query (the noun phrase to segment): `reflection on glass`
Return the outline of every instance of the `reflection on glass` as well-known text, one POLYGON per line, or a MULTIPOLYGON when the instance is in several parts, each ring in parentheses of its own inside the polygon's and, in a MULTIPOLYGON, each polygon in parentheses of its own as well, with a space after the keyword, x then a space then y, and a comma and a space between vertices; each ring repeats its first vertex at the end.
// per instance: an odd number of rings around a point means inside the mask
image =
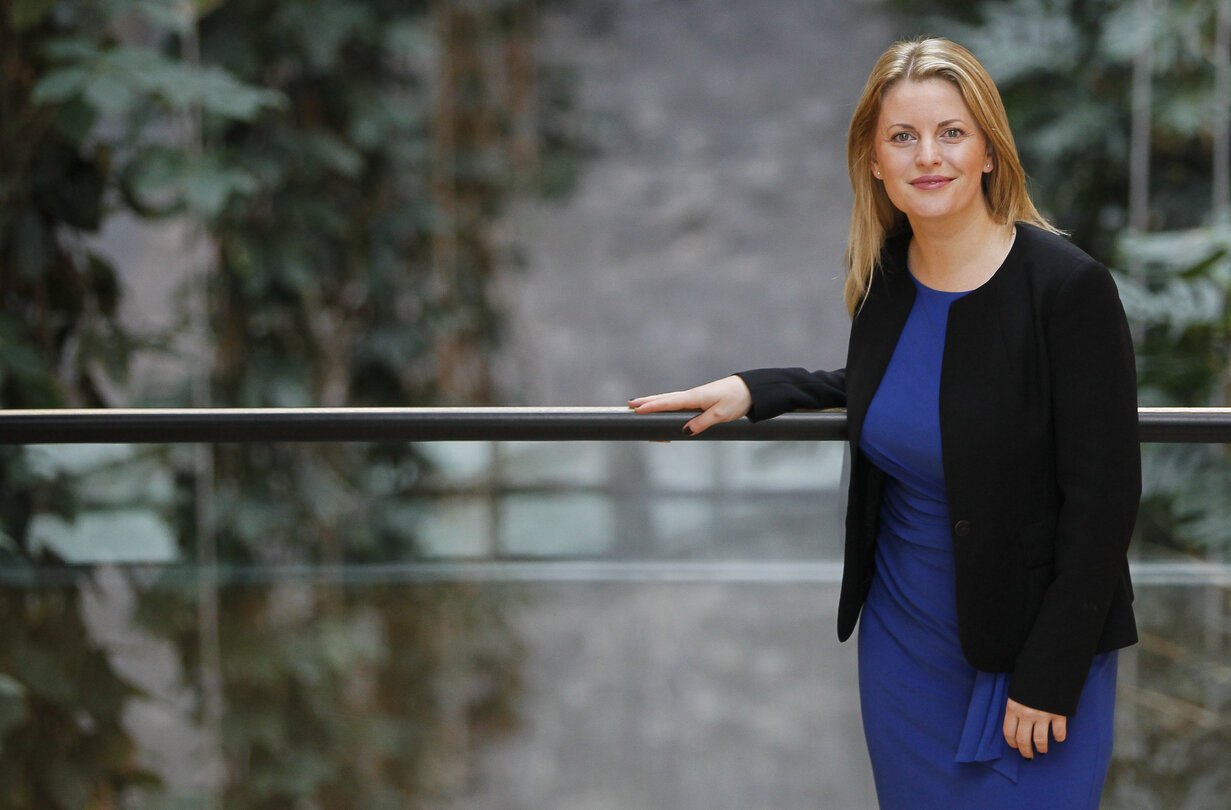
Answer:
MULTIPOLYGON (((49 487, 78 475, 76 511, 39 511, 45 556, 37 566, 6 556, 0 582, 0 808, 117 806, 150 808, 415 807, 521 808, 626 807, 808 806, 824 795, 867 807, 873 796, 860 746, 853 650, 833 640, 842 457, 837 444, 466 444, 432 446, 430 475, 399 485, 396 462, 368 471, 374 491, 403 496, 381 513, 412 541, 320 558, 316 539, 300 530, 278 535, 306 542, 221 560, 217 590, 220 672, 202 665, 200 580, 189 542, 94 515, 140 513, 159 526, 171 526, 176 502, 150 473, 159 454, 32 449, 28 465, 49 487), (223 703, 219 726, 205 722, 205 684, 217 675, 223 703)), ((1137 604, 1143 642, 1121 658, 1117 751, 1103 805, 1112 808, 1215 806, 1228 790, 1224 765, 1231 753, 1231 652, 1226 641, 1231 592, 1221 555, 1206 553, 1185 569, 1192 558, 1153 539, 1139 543, 1137 604)), ((281 507, 271 503, 259 525, 276 526, 281 507)))

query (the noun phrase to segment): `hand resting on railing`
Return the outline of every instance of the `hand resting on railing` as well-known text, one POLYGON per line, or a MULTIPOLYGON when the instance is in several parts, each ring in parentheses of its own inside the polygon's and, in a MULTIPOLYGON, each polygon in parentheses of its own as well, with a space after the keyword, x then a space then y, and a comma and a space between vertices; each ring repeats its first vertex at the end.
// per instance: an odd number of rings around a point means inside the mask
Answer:
POLYGON ((668 411, 700 410, 703 412, 685 424, 682 431, 685 435, 697 435, 714 424, 736 420, 746 415, 752 406, 751 392, 742 378, 732 375, 688 390, 656 394, 629 400, 629 407, 640 415, 668 411))

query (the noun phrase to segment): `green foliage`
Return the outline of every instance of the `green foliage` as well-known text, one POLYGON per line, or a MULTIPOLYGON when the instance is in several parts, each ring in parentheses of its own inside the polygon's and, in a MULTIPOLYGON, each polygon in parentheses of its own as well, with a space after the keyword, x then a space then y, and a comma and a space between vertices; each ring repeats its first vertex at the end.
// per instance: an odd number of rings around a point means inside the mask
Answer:
POLYGON ((170 110, 183 110, 199 105, 207 112, 240 120, 252 120, 263 108, 280 104, 283 100, 276 93, 244 85, 228 73, 217 68, 195 68, 169 58, 156 49, 137 46, 107 46, 86 36, 70 36, 49 41, 44 51, 57 65, 34 86, 31 99, 36 104, 58 104, 82 99, 95 114, 124 118, 138 114, 138 109, 154 102, 170 110))
POLYGON ((1120 239, 1121 266, 1129 267, 1120 278, 1121 296, 1130 317, 1139 330, 1139 385, 1144 403, 1161 405, 1210 404, 1225 399, 1231 346, 1231 231, 1226 226, 1147 234, 1126 234, 1120 239))
MULTIPOLYGON (((235 0, 193 5, 131 0, 14 2, 0 15, 0 407, 105 406, 137 343, 118 322, 120 290, 115 270, 87 239, 114 209, 145 216, 185 216, 201 224, 217 255, 210 315, 216 340, 214 402, 233 405, 396 404, 483 400, 491 395, 486 356, 499 335, 491 286, 503 259, 493 222, 508 195, 536 186, 540 159, 554 191, 567 189, 576 159, 566 153, 568 90, 553 90, 536 106, 530 3, 506 2, 471 8, 357 0, 281 3, 235 0)), ((225 590, 220 607, 225 713, 220 744, 229 775, 220 791, 227 807, 403 807, 456 790, 476 731, 510 723, 507 707, 516 682, 516 648, 490 596, 468 588, 431 588, 414 598, 382 589, 356 596, 335 589, 288 604, 283 586, 225 590)), ((82 623, 79 590, 35 587, 52 570, 84 582, 85 572, 60 565, 194 553, 192 470, 175 454, 45 447, 0 450, 0 560, 5 578, 0 607, 10 632, 0 642, 0 808, 105 806, 142 785, 141 800, 173 807, 179 799, 150 786, 118 717, 131 691, 82 623), (163 515, 174 508, 187 547, 175 550, 163 515), (169 485, 168 458, 181 486, 169 485)), ((414 553, 413 535, 397 509, 425 470, 405 446, 251 446, 218 453, 215 509, 220 557, 226 566, 292 562, 336 564, 399 559, 414 553)), ((154 588, 139 595, 144 624, 177 645, 189 684, 202 667, 195 591, 154 588)))
MULTIPOLYGON (((228 709, 223 722, 224 744, 231 776, 217 797, 223 807, 259 810, 309 803, 322 808, 402 808, 454 797, 465 780, 476 732, 504 729, 513 719, 508 700, 517 684, 510 662, 519 652, 499 615, 502 601, 481 589, 465 586, 323 586, 286 580, 274 585, 229 586, 222 591, 220 625, 223 642, 223 671, 228 709)), ((179 641, 184 652, 195 650, 195 616, 182 609, 181 593, 159 587, 144 601, 142 622, 179 641)))
MULTIPOLYGON (((122 18, 132 20, 146 4, 124 2, 80 3, 15 0, 0 11, 0 408, 107 406, 107 393, 124 375, 134 342, 118 320, 120 290, 115 268, 88 243, 114 201, 118 179, 170 116, 200 104, 218 117, 249 116, 274 99, 268 92, 244 87, 222 71, 194 71, 153 49, 121 43, 111 32, 122 18)), ((113 544, 111 559, 139 551, 133 544, 139 540, 170 553, 174 542, 149 485, 164 467, 147 455, 107 459, 74 468, 88 454, 45 448, 8 448, 0 452, 0 560, 5 578, 0 590, 0 774, 0 808, 75 808, 107 806, 124 790, 151 780, 137 765, 135 746, 120 722, 124 701, 133 693, 84 626, 79 588, 33 587, 42 571, 58 571, 61 561, 98 562, 100 545, 113 544)))
MULTIPOLYGON (((106 406, 108 383, 123 375, 133 343, 118 321, 119 284, 113 266, 82 237, 98 230, 118 180, 136 172, 150 152, 163 153, 155 144, 169 117, 198 109, 218 120, 248 119, 283 100, 274 92, 245 85, 220 68, 196 69, 151 47, 122 43, 110 33, 121 20, 139 19, 158 4, 113 1, 104 3, 21 2, 10 5, 0 23, 4 71, 0 92, 0 161, 0 291, 0 404, 5 407, 106 406)), ((207 202, 218 195, 218 182, 234 186, 234 178, 196 166, 187 185, 207 202)))
POLYGON ((1132 61, 1145 45, 1147 30, 1153 54, 1153 99, 1151 169, 1151 229, 1184 229, 1204 224, 1210 197, 1213 70, 1212 63, 1215 2, 1208 0, 1154 4, 1154 17, 1147 22, 1140 18, 1138 4, 1107 0, 994 0, 973 4, 950 1, 921 8, 917 4, 901 3, 916 30, 947 36, 969 47, 985 64, 1000 89, 1036 200, 1047 215, 1073 236, 1074 241, 1108 264, 1115 254, 1118 232, 1127 226, 1132 61))
MULTIPOLYGON (((1143 404, 1160 406, 1225 403, 1231 378, 1231 230, 1224 226, 1151 234, 1127 234, 1120 242, 1126 270, 1119 278, 1121 297, 1138 333, 1140 399, 1143 404)), ((1231 513, 1226 496, 1231 482, 1231 459, 1223 447, 1210 445, 1144 446, 1143 506, 1139 520, 1142 536, 1155 544, 1204 553, 1224 551, 1231 542, 1231 513)))
MULTIPOLYGON (((293 105, 245 124, 208 127, 206 168, 196 167, 197 196, 177 195, 208 222, 219 246, 215 317, 219 341, 216 397, 227 404, 428 404, 445 396, 477 402, 491 395, 485 358, 498 332, 489 289, 500 258, 490 229, 503 198, 513 189, 500 99, 481 63, 482 53, 505 47, 494 10, 467 12, 444 6, 435 19, 419 4, 320 0, 310 3, 230 2, 201 20, 203 58, 279 90, 293 105), (462 365, 476 369, 465 385, 447 385, 462 365), (452 32, 443 43, 436 39, 440 29, 452 32)), ((164 163, 133 185, 140 198, 150 176, 176 178, 189 169, 164 163)))
MULTIPOLYGON (((563 145, 539 152, 532 71, 506 67, 529 55, 529 2, 436 5, 374 0, 318 0, 302 3, 232 0, 203 15, 199 25, 201 60, 288 100, 245 120, 204 115, 202 152, 150 151, 124 177, 125 193, 146 210, 189 211, 204 224, 218 252, 209 297, 215 345, 213 401, 228 406, 387 405, 485 402, 492 394, 486 359, 500 332, 492 285, 504 260, 494 223, 509 196, 536 185, 534 164, 563 145)), ((226 807, 406 807, 458 790, 474 736, 489 716, 506 718, 518 660, 498 603, 473 588, 314 590, 288 585, 226 589, 220 602, 224 754, 230 777, 221 797, 226 807)), ((284 562, 332 566, 402 560, 416 553, 411 526, 399 518, 426 469, 407 446, 297 444, 216 448, 216 553, 224 564, 252 570, 284 562)), ((181 591, 159 589, 142 613, 151 627, 176 640, 187 671, 195 671, 200 640, 181 591)))
MULTIPOLYGON (((1134 652, 1136 676, 1129 684, 1122 680, 1117 702, 1130 710, 1117 719, 1117 754, 1112 762, 1103 806, 1115 808, 1212 808, 1224 806, 1231 779, 1226 763, 1231 755, 1231 738, 1219 700, 1225 700, 1222 685, 1231 674, 1225 652, 1209 645, 1208 628, 1212 595, 1210 589, 1179 586, 1142 589, 1138 594, 1138 617, 1141 642, 1134 652)), ((1222 588, 1217 600, 1226 608, 1226 591, 1222 588)))
POLYGON ((152 779, 137 767, 135 746, 121 725, 123 703, 135 693, 114 672, 109 661, 81 623, 78 590, 42 588, 36 593, 17 588, 0 589, 0 622, 6 628, 0 648, 0 808, 80 808, 101 806, 125 788, 150 783, 152 779))

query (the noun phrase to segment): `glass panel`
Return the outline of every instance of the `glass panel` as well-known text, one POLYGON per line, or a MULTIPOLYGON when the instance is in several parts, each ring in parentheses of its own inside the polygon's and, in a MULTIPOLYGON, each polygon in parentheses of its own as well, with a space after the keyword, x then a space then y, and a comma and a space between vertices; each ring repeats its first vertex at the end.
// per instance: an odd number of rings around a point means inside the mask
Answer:
MULTIPOLYGON (((840 557, 842 449, 840 444, 677 443, 440 444, 423 448, 434 472, 399 490, 396 465, 370 475, 371 490, 403 494, 374 502, 371 521, 397 525, 413 543, 323 555, 313 533, 289 528, 308 551, 264 549, 264 557, 242 558, 224 547, 216 581, 199 565, 195 541, 172 528, 184 524, 182 494, 159 470, 182 449, 31 448, 28 467, 48 482, 76 480, 77 520, 62 516, 53 497, 28 529, 38 548, 77 563, 25 565, 10 557, 0 569, 0 798, 40 807, 82 807, 106 794, 119 806, 144 808, 387 807, 542 808, 875 806, 861 735, 854 645, 838 645, 834 632, 840 557)), ((1223 554, 1166 540, 1153 520, 1134 549, 1141 644, 1121 656, 1116 752, 1104 807, 1216 806, 1226 792, 1231 686, 1231 582, 1223 554)), ((252 525, 277 528, 282 506, 268 504, 252 525)))

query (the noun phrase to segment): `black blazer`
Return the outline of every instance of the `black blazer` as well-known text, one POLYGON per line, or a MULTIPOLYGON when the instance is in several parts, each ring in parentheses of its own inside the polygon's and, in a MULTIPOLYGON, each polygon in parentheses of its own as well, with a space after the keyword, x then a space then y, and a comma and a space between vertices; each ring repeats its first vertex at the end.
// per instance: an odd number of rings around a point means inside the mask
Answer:
MULTIPOLYGON (((941 371, 940 420, 944 469, 954 545, 960 642, 967 661, 986 672, 1013 671, 1009 695, 1027 707, 1072 716, 1094 655, 1135 643, 1136 635, 1126 554, 1139 502, 1141 482, 1134 358, 1129 330, 1113 279, 1104 267, 1058 235, 1019 222, 1015 243, 993 278, 951 305, 941 371)), ((884 477, 858 449, 863 421, 913 304, 915 289, 905 265, 909 233, 888 240, 867 299, 852 321, 846 369, 831 372, 764 368, 741 373, 753 396, 749 419, 759 421, 790 410, 846 407, 852 459, 838 633, 843 642, 851 635, 871 583, 884 477)))

